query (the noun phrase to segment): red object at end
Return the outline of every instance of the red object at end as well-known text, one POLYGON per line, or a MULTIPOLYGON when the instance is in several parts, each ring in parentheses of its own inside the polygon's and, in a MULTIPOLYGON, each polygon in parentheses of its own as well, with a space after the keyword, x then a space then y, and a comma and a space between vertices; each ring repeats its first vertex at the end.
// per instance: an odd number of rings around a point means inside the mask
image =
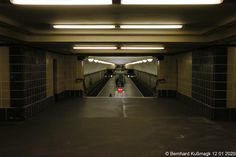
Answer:
POLYGON ((124 92, 123 91, 123 88, 122 87, 118 87, 117 91, 120 93, 124 92))

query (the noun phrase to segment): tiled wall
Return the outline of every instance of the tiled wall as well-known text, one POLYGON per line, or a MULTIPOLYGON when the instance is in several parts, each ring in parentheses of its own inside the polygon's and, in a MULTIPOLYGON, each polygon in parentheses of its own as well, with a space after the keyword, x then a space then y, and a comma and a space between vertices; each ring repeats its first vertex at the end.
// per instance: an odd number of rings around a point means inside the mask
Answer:
POLYGON ((228 50, 228 70, 227 79, 228 77, 227 82, 227 107, 232 108, 236 108, 236 47, 230 47, 228 50))
POLYGON ((32 105, 46 98, 46 64, 45 53, 31 49, 23 47, 11 47, 10 50, 10 66, 11 96, 11 106, 14 107, 20 107, 28 105, 32 105))
POLYGON ((145 72, 137 70, 134 70, 134 72, 136 76, 131 78, 134 83, 136 86, 141 92, 144 97, 151 97, 156 96, 156 89, 157 79, 157 75, 155 75, 145 72))
POLYGON ((83 79, 83 62, 78 60, 76 56, 67 56, 56 54, 50 53, 46 53, 46 65, 47 73, 46 77, 47 91, 47 97, 53 96, 54 94, 54 90, 53 73, 54 75, 53 67, 53 63, 55 59, 55 71, 56 69, 55 76, 55 82, 56 80, 55 87, 55 94, 59 94, 64 92, 67 91, 72 91, 83 90, 83 82, 77 82, 76 79, 81 78, 79 79, 83 79))
POLYGON ((109 65, 94 63, 92 63, 84 61, 80 61, 76 56, 68 56, 52 53, 46 53, 46 65, 47 73, 46 77, 47 90, 47 97, 50 97, 54 95, 53 71, 53 62, 55 59, 56 63, 56 79, 55 94, 64 97, 63 95, 66 94, 70 94, 74 92, 83 91, 84 91, 89 88, 98 81, 102 79, 104 76, 104 70, 109 69, 107 68, 112 69, 116 67, 109 65), (82 80, 77 80, 80 79, 84 79, 84 83, 82 80))
POLYGON ((192 53, 190 52, 188 53, 184 53, 177 56, 178 64, 178 80, 177 89, 178 93, 179 93, 186 96, 191 97, 192 97, 192 53))
POLYGON ((0 47, 0 108, 5 108, 10 106, 10 82, 9 65, 9 49, 6 47, 0 47))
POLYGON ((140 63, 142 64, 127 65, 126 68, 129 69, 133 69, 135 70, 136 78, 134 78, 132 79, 136 85, 139 89, 140 90, 141 90, 143 95, 146 96, 152 96, 156 94, 157 77, 157 70, 158 66, 157 65, 157 61, 155 60, 152 61, 154 62, 140 63))
POLYGON ((104 79, 104 77, 106 70, 102 70, 102 71, 95 72, 90 74, 85 75, 85 88, 88 90, 89 89, 95 84, 103 79, 104 79))
POLYGON ((129 69, 133 69, 143 72, 148 73, 153 75, 157 75, 157 61, 152 61, 154 62, 146 63, 131 65, 129 65, 125 68, 129 69))
POLYGON ((162 97, 172 97, 176 95, 177 85, 177 68, 178 70, 177 63, 177 57, 175 56, 166 56, 165 55, 164 60, 155 61, 150 63, 139 64, 135 65, 131 65, 126 68, 131 69, 133 69, 132 68, 136 70, 137 80, 138 80, 142 82, 150 88, 154 93, 158 91, 158 95, 162 97), (159 82, 156 80, 165 80, 163 81, 159 81, 159 82))
POLYGON ((47 93, 47 97, 49 97, 53 96, 54 89, 53 78, 53 59, 52 54, 48 53, 46 55, 46 81, 47 93))
POLYGON ((156 84, 157 82, 156 83, 157 79, 157 75, 154 75, 146 72, 135 70, 136 78, 147 86, 154 90, 155 91, 156 84))
POLYGON ((147 64, 141 64, 128 66, 127 68, 133 68, 137 70, 136 74, 137 72, 138 79, 147 84, 149 87, 154 88, 157 83, 157 88, 159 96, 175 96, 176 92, 177 91, 182 94, 186 96, 191 97, 192 89, 192 53, 184 53, 184 54, 169 56, 165 56, 164 60, 159 60, 161 61, 154 62, 147 64), (158 79, 163 79, 166 81, 160 81, 162 82, 156 83, 157 78, 158 79), (157 77, 152 77, 152 76, 156 76, 157 77))
POLYGON ((84 75, 86 75, 97 72, 102 71, 108 69, 113 69, 116 67, 113 65, 103 64, 91 62, 85 61, 84 64, 84 75))
POLYGON ((203 104, 216 107, 225 107, 226 105, 226 92, 227 70, 227 48, 221 47, 213 47, 215 48, 211 48, 200 50, 199 50, 193 53, 192 85, 192 97, 197 101, 203 104))
POLYGON ((164 60, 158 61, 157 66, 157 71, 158 79, 164 79, 167 81, 159 83, 158 87, 156 87, 160 90, 176 90, 177 84, 177 60, 175 56, 165 56, 164 60))
POLYGON ((104 79, 104 75, 105 75, 107 69, 114 69, 115 67, 115 65, 103 64, 91 62, 85 61, 84 64, 84 85, 86 89, 87 92, 96 85, 96 84, 104 79))

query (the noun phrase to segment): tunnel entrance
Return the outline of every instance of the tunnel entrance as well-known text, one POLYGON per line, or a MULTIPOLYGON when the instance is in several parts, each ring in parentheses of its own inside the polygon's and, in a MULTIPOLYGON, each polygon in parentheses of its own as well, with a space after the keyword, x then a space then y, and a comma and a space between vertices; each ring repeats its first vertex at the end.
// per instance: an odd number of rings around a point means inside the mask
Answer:
POLYGON ((105 57, 100 57, 90 56, 85 59, 85 87, 87 90, 87 97, 92 97, 123 98, 132 98, 139 97, 137 98, 151 97, 156 97, 157 73, 157 65, 158 59, 154 57, 150 56, 141 56, 119 57, 115 56, 105 57))
POLYGON ((140 91, 136 86, 132 80, 127 75, 125 71, 115 71, 115 73, 113 77, 109 79, 109 80, 102 90, 101 90, 97 96, 98 97, 111 97, 115 98, 132 97, 143 97, 142 93, 140 91))

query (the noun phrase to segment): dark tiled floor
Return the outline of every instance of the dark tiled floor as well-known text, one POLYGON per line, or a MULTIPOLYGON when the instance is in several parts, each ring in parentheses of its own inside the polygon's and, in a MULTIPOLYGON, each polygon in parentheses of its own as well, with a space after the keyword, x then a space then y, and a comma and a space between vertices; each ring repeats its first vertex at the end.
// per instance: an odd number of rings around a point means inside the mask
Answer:
POLYGON ((31 119, 23 122, 0 122, 0 156, 3 157, 162 157, 166 151, 223 151, 236 150, 236 123, 224 122, 219 123, 210 121, 202 117, 196 112, 185 105, 173 99, 137 98, 88 98, 86 99, 75 99, 67 100, 51 106, 45 111, 31 119))

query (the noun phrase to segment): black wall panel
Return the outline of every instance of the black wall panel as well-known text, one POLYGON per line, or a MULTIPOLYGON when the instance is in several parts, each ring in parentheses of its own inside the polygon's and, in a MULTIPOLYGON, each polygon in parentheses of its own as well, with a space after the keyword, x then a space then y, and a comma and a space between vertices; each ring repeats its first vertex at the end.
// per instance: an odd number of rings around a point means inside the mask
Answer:
POLYGON ((205 104, 215 107, 226 107, 226 98, 227 76, 227 48, 223 47, 213 47, 215 48, 210 48, 199 50, 193 52, 192 65, 192 97, 199 102, 205 104))
POLYGON ((14 107, 22 107, 27 105, 31 105, 41 100, 46 98, 46 58, 45 53, 34 49, 23 47, 11 47, 10 50, 10 74, 11 88, 10 86, 11 94, 11 106, 14 107))

